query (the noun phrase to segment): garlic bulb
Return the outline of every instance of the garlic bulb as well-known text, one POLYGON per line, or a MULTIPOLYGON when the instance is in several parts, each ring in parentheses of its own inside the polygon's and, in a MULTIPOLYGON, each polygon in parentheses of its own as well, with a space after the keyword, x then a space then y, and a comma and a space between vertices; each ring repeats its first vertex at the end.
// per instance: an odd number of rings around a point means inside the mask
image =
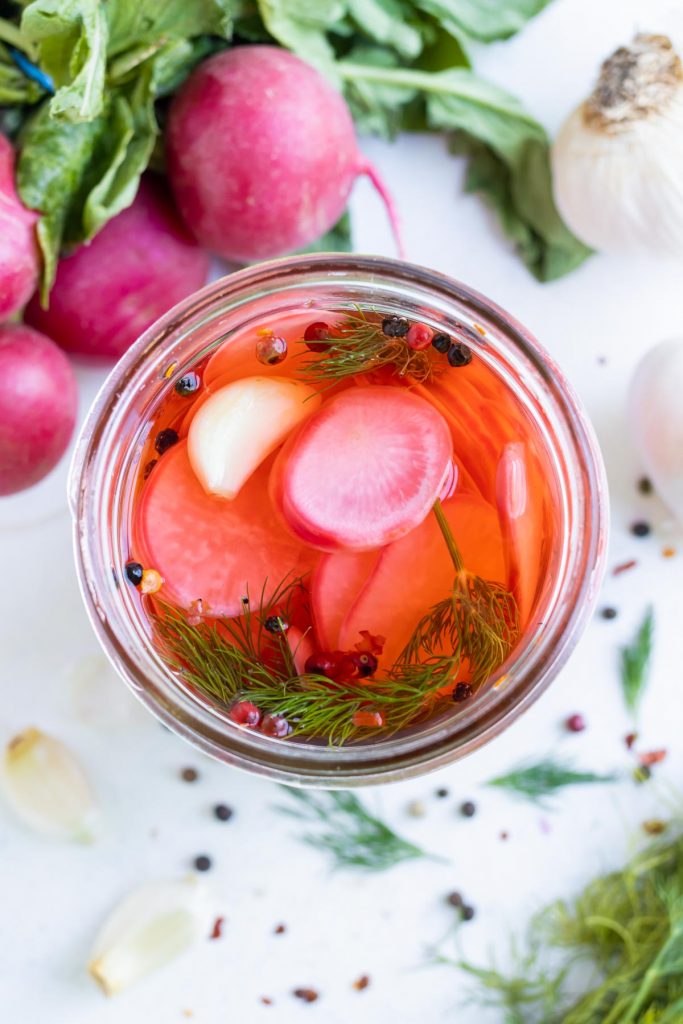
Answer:
POLYGON ((139 979, 170 961, 199 939, 208 937, 210 933, 210 918, 206 888, 195 878, 191 876, 183 880, 150 883, 139 887, 129 894, 108 918, 95 942, 88 971, 106 994, 110 996, 121 991, 139 979))
POLYGON ((2 778, 6 794, 18 816, 32 828, 51 837, 86 842, 94 838, 99 814, 88 782, 77 760, 61 742, 35 728, 28 728, 13 738, 6 748, 2 766, 2 778))
POLYGON ((649 248, 661 253, 683 253, 683 65, 669 38, 662 35, 637 35, 630 46, 620 48, 604 63, 594 92, 567 120, 553 145, 552 162, 556 203, 565 221, 581 240, 600 251, 649 248))
POLYGON ((661 497, 683 523, 683 405, 681 399, 683 392, 683 338, 663 341, 646 353, 636 368, 631 387, 629 402, 630 417, 635 441, 647 472, 661 497))

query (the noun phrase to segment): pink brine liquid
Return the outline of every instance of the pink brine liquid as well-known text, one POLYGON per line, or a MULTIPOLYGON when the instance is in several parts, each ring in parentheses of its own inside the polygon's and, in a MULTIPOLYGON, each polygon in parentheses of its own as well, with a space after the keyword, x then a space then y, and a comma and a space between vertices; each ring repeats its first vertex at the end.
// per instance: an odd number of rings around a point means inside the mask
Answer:
POLYGON ((450 333, 373 308, 365 310, 295 310, 239 330, 191 368, 168 369, 168 395, 157 411, 142 455, 125 555, 127 583, 137 588, 153 640, 180 683, 239 727, 284 740, 335 744, 372 742, 443 715, 459 714, 477 699, 535 621, 534 611, 549 563, 554 528, 552 474, 538 429, 510 388, 480 354, 486 346, 485 331, 464 325, 450 333))

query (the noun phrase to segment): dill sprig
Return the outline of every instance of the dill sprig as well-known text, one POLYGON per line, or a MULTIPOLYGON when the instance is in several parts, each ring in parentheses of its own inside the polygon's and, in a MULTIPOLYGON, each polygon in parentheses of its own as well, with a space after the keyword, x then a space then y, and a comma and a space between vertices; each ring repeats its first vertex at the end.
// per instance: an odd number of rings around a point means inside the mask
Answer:
POLYGON ((401 837, 384 822, 370 813, 356 795, 349 791, 325 791, 315 792, 282 786, 283 790, 297 803, 297 807, 277 806, 276 809, 282 813, 314 825, 316 829, 301 836, 302 841, 331 855, 337 867, 361 868, 370 871, 381 871, 407 860, 431 856, 419 847, 401 837))
POLYGON ((613 774, 600 775, 590 771, 575 770, 569 763, 547 758, 536 763, 523 765, 505 774, 488 781, 487 785, 497 787, 538 804, 548 803, 547 799, 559 790, 568 786, 580 784, 609 783, 617 777, 613 774))
POLYGON ((526 953, 520 956, 513 950, 514 970, 508 975, 496 969, 460 964, 483 985, 482 1001, 507 1011, 510 1024, 679 1024, 683 1019, 683 832, 670 840, 657 840, 645 848, 622 869, 594 879, 575 900, 559 902, 537 914, 529 930, 526 953), (587 980, 585 971, 575 979, 571 968, 584 962, 593 969, 587 980))
POLYGON ((647 685, 652 651, 654 627, 654 615, 653 608, 648 608, 642 623, 632 643, 621 648, 621 678, 623 695, 628 710, 635 716, 647 685))
POLYGON ((429 350, 415 351, 410 348, 403 337, 389 337, 383 333, 381 319, 371 320, 360 307, 357 313, 347 313, 345 321, 335 329, 323 354, 316 358, 306 358, 299 364, 298 372, 309 383, 333 385, 350 377, 387 367, 392 367, 396 375, 416 383, 424 383, 433 379, 437 371, 437 365, 429 350))

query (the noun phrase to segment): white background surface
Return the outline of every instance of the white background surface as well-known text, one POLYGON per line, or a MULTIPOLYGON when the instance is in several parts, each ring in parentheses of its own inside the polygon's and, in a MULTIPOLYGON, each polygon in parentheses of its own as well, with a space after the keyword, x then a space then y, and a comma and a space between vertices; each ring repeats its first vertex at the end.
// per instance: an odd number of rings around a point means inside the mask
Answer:
MULTIPOLYGON (((683 536, 678 558, 662 559, 661 548, 677 539, 657 498, 640 496, 633 485, 640 472, 629 435, 624 395, 636 360, 654 341, 683 331, 683 267, 649 260, 597 257, 557 284, 538 286, 508 249, 480 200, 459 194, 463 167, 447 155, 442 141, 430 138, 364 146, 385 175, 403 213, 409 258, 450 273, 494 298, 533 330, 564 368, 589 408, 605 454, 614 507, 609 567, 635 556, 637 569, 606 582, 602 601, 619 607, 616 621, 594 620, 566 670, 534 708, 491 747, 432 777, 366 794, 401 832, 449 860, 410 863, 374 878, 330 872, 324 857, 295 840, 296 825, 270 810, 280 796, 274 786, 206 761, 147 716, 105 666, 81 606, 72 568, 69 519, 64 496, 65 464, 33 492, 0 502, 1 627, 2 631, 0 742, 32 723, 57 735, 77 751, 100 797, 106 824, 102 839, 90 849, 50 844, 28 833, 0 805, 0 1019, 28 1024, 174 1024, 191 1018, 197 1024, 288 1024, 306 1019, 332 1024, 494 1023, 502 1018, 466 1002, 464 978, 453 968, 426 966, 425 947, 439 939, 454 919, 442 897, 456 887, 477 907, 476 920, 460 929, 456 943, 469 957, 483 960, 548 899, 573 892, 595 872, 620 863, 638 840, 642 819, 667 814, 683 779, 682 629, 683 536), (203 943, 181 960, 109 1003, 84 974, 90 943, 104 915, 131 887, 141 881, 182 875, 201 851, 212 855, 216 912, 227 917, 222 940, 203 943), (640 725, 643 748, 668 747, 669 757, 649 786, 634 786, 622 738, 631 726, 621 704, 616 663, 618 644, 631 637, 649 600, 657 610, 655 666, 640 725), (624 772, 622 784, 570 791, 547 814, 480 785, 519 761, 558 750, 586 768, 624 772), (589 720, 587 732, 569 737, 560 726, 565 716, 577 710, 589 720), (628 524, 641 515, 655 523, 654 536, 640 541, 629 534, 628 524), (315 986, 323 997, 310 1007, 291 997, 295 986, 315 986), (210 814, 216 800, 235 807, 234 820, 220 825, 210 814), (474 820, 459 818, 457 804, 470 797, 479 807, 474 820), (428 816, 418 821, 405 813, 409 800, 423 799, 428 816), (178 780, 184 765, 195 765, 202 775, 193 786, 178 780), (359 994, 350 985, 363 972, 372 975, 371 987, 359 994), (447 800, 433 796, 440 785, 450 788, 447 800), (279 920, 287 923, 286 935, 272 934, 279 920), (258 1003, 263 994, 275 999, 272 1008, 258 1003)), ((645 0, 558 0, 517 39, 478 54, 477 69, 519 94, 551 132, 588 89, 600 60, 637 27, 656 31, 670 24, 681 3, 645 0)), ((366 184, 360 183, 352 200, 357 249, 392 253, 381 209, 366 184)), ((104 374, 81 368, 83 406, 104 374)), ((456 953, 452 939, 442 951, 456 953)))

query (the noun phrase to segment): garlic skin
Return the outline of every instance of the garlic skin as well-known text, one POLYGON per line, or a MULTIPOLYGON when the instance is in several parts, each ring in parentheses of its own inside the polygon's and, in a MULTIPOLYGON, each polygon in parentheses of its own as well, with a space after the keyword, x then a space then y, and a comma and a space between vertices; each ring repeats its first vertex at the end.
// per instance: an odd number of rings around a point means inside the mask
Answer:
POLYGON ((683 405, 681 399, 683 392, 683 337, 662 342, 647 352, 637 366, 632 381, 629 398, 629 411, 634 439, 647 473, 659 494, 681 522, 683 522, 683 405))
POLYGON ((94 944, 88 969, 89 973, 107 996, 113 996, 173 959, 198 940, 209 938, 211 921, 206 888, 193 876, 180 880, 149 883, 136 888, 122 901, 105 922, 94 944))
POLYGON ((659 253, 683 255, 683 63, 666 35, 640 35, 627 47, 620 48, 604 63, 594 93, 570 115, 561 129, 551 150, 555 199, 559 211, 571 230, 586 244, 603 251, 650 249, 659 253))
POLYGON ((49 837, 90 843, 96 836, 99 817, 99 812, 91 789, 79 763, 64 744, 32 726, 14 737, 6 747, 2 763, 2 784, 9 801, 17 814, 29 827, 49 837))

